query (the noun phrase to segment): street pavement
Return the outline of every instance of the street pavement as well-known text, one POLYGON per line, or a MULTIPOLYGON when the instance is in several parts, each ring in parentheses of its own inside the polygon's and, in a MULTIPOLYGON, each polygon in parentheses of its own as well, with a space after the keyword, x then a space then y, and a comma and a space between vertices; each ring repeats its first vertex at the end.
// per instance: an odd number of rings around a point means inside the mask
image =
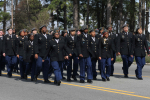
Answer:
MULTIPOLYGON (((122 67, 122 63, 116 63, 115 65, 115 69, 114 76, 110 77, 110 81, 104 82, 101 81, 101 77, 98 71, 98 75, 97 80, 94 80, 92 84, 86 83, 83 84, 79 83, 79 77, 77 82, 74 81, 70 82, 65 81, 67 80, 62 80, 62 84, 59 86, 54 85, 53 81, 54 75, 49 79, 53 82, 48 84, 44 84, 42 77, 42 75, 39 77, 37 82, 32 82, 30 81, 30 77, 28 77, 28 80, 21 80, 19 75, 14 73, 12 78, 7 78, 7 73, 4 71, 2 76, 0 76, 0 100, 143 100, 150 99, 150 65, 145 65, 144 69, 143 70, 143 80, 137 80, 135 76, 135 73, 136 65, 134 64, 130 67, 129 72, 129 78, 124 78, 123 76, 122 67)), ((64 71, 64 74, 66 78, 66 71, 64 71)))

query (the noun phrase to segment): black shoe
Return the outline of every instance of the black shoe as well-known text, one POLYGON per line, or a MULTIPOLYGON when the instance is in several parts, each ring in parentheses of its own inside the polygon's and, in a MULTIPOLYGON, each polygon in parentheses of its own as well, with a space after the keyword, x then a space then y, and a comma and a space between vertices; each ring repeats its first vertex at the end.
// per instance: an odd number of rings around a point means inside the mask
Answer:
POLYGON ((35 75, 34 78, 35 81, 37 81, 37 79, 38 75, 35 75))
POLYGON ((105 82, 106 82, 106 79, 102 78, 102 81, 105 82))
POLYGON ((61 82, 62 81, 57 81, 57 84, 55 85, 60 86, 61 82))
POLYGON ((28 80, 27 79, 27 75, 25 74, 24 74, 24 79, 28 80))
POLYGON ((138 78, 138 80, 143 80, 143 78, 138 78))
POLYGON ((137 79, 138 77, 135 69, 135 75, 137 79))
POLYGON ((44 80, 44 83, 50 83, 52 82, 48 80, 44 80))
POLYGON ((31 79, 31 81, 34 81, 34 79, 31 79))
POLYGON ((73 81, 77 81, 77 78, 74 76, 71 77, 75 80, 73 81))
POLYGON ((96 76, 93 76, 93 80, 97 80, 96 76))
POLYGON ((128 75, 124 75, 124 78, 128 78, 128 75))
POLYGON ((92 81, 93 80, 89 79, 88 78, 87 83, 92 83, 92 81))
POLYGON ((123 66, 122 69, 123 70, 124 70, 123 66))
POLYGON ((23 77, 21 77, 21 79, 26 79, 23 77))
POLYGON ((69 79, 67 79, 68 82, 72 82, 71 81, 70 77, 69 79))
POLYGON ((84 80, 80 80, 80 83, 85 83, 85 81, 84 80))
POLYGON ((107 81, 110 81, 109 77, 108 79, 107 77, 107 81))
POLYGON ((1 77, 1 72, 0 75, 1 77))
POLYGON ((61 79, 65 80, 67 78, 64 77, 61 79))
POLYGON ((11 78, 12 76, 13 75, 7 74, 8 78, 11 78))
POLYGON ((112 73, 110 76, 114 76, 112 73))

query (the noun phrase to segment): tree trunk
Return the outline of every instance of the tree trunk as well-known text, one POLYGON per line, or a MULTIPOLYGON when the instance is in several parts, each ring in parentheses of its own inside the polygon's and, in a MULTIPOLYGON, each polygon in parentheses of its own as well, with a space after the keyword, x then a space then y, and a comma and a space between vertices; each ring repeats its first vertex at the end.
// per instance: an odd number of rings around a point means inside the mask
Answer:
POLYGON ((119 3, 119 17, 120 23, 119 27, 120 25, 119 29, 120 28, 119 32, 121 33, 122 32, 123 20, 123 16, 122 11, 123 13, 123 7, 122 9, 123 5, 123 0, 120 0, 119 3))
POLYGON ((149 4, 148 6, 149 1, 148 3, 149 0, 146 0, 146 26, 145 33, 148 41, 149 39, 148 27, 149 21, 149 4))
MULTIPOLYGON (((67 14, 66 9, 66 4, 64 6, 64 30, 68 29, 67 28, 67 15, 66 12, 67 14)), ((66 3, 66 0, 64 2, 66 3)))
POLYGON ((98 25, 97 23, 97 28, 100 28, 100 13, 99 8, 100 10, 99 6, 99 2, 98 0, 96 4, 97 8, 97 21, 98 25))
POLYGON ((105 26, 104 25, 104 0, 102 0, 102 4, 101 17, 101 27, 105 26))
POLYGON ((53 10, 51 13, 51 18, 52 28, 54 31, 54 21, 53 10))
POLYGON ((144 34, 145 28, 144 29, 145 26, 145 0, 142 0, 142 29, 144 34))
POLYGON ((116 34, 118 34, 118 24, 119 14, 118 16, 119 10, 119 6, 117 6, 117 13, 116 17, 117 15, 116 20, 116 34))
MULTIPOLYGON (((6 18, 4 16, 3 25, 3 29, 5 33, 6 31, 6 18)), ((4 0, 4 12, 6 12, 6 0, 4 0)))
POLYGON ((87 0, 87 16, 86 21, 86 25, 89 25, 89 0, 87 0))
POLYGON ((58 8, 56 12, 57 12, 57 27, 59 27, 59 13, 58 8))
POLYGON ((141 11, 141 0, 139 0, 139 26, 143 25, 141 24, 142 20, 141 22, 141 15, 142 17, 141 13, 142 9, 141 11))
POLYGON ((73 7, 74 5, 73 10, 73 25, 75 28, 79 28, 78 25, 79 25, 79 21, 78 16, 79 16, 78 13, 78 8, 79 4, 78 6, 78 0, 73 0, 73 7))
POLYGON ((130 21, 131 19, 130 24, 130 31, 133 32, 134 32, 135 24, 135 0, 131 0, 130 6, 132 9, 130 15, 130 21))
POLYGON ((107 25, 111 25, 111 12, 112 8, 111 4, 111 0, 108 0, 107 7, 107 25))
POLYGON ((80 12, 79 14, 80 10, 79 5, 80 4, 80 0, 76 0, 78 1, 78 30, 80 26, 80 12))

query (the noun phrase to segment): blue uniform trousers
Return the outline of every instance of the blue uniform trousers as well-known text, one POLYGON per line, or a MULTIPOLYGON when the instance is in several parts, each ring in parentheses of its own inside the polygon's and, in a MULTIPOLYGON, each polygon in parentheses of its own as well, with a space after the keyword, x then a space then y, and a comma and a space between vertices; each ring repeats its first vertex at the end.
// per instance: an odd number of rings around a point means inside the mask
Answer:
POLYGON ((71 54, 73 55, 70 57, 69 57, 67 71, 67 79, 70 79, 72 70, 72 58, 74 60, 73 65, 73 77, 76 77, 78 69, 78 56, 77 58, 75 54, 71 54))
POLYGON ((17 61, 17 57, 15 56, 6 56, 5 58, 6 62, 8 75, 12 76, 13 67, 14 67, 17 61))
POLYGON ((25 61, 24 61, 22 56, 19 56, 19 60, 20 70, 20 74, 23 79, 24 77, 26 67, 26 65, 25 61))
POLYGON ((50 57, 46 57, 45 61, 43 62, 42 63, 42 58, 40 57, 39 56, 37 60, 36 58, 36 71, 35 75, 38 76, 42 70, 43 72, 43 76, 44 80, 48 80, 48 73, 50 65, 50 57))
POLYGON ((128 75, 128 70, 132 63, 133 63, 134 57, 132 57, 129 55, 121 55, 123 62, 123 71, 124 75, 128 75))
POLYGON ((142 70, 145 64, 145 57, 135 57, 135 58, 137 65, 137 69, 135 71, 137 78, 142 78, 142 70))
POLYGON ((89 57, 83 57, 81 58, 80 56, 79 60, 80 70, 80 80, 85 80, 85 68, 87 65, 87 79, 93 79, 92 68, 91 58, 89 57))
POLYGON ((111 75, 113 75, 114 71, 114 64, 116 60, 116 55, 117 54, 113 53, 114 60, 112 61, 111 62, 111 75))
POLYGON ((96 78, 97 74, 96 69, 96 65, 97 59, 93 59, 92 62, 92 70, 93 76, 95 76, 96 78))
POLYGON ((26 68, 25 73, 27 76, 30 72, 31 69, 31 79, 34 79, 34 77, 36 69, 36 63, 34 58, 32 62, 27 62, 26 64, 26 68))
POLYGON ((63 61, 52 61, 51 64, 54 70, 55 77, 55 81, 60 81, 62 78, 62 76, 60 68, 63 68, 63 61))
POLYGON ((103 58, 99 61, 101 61, 101 77, 105 79, 110 77, 111 69, 111 58, 103 58), (106 67, 107 64, 107 69, 106 67), (105 70, 106 68, 106 72, 105 70))

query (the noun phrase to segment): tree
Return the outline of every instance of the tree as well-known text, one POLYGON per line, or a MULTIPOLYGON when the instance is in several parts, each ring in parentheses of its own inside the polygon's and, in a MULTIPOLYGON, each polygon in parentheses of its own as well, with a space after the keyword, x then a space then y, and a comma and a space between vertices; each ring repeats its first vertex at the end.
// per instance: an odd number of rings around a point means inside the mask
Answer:
POLYGON ((78 24, 79 26, 79 24, 78 21, 79 23, 78 19, 79 15, 78 17, 78 1, 80 0, 73 0, 73 25, 75 28, 79 28, 78 24))

